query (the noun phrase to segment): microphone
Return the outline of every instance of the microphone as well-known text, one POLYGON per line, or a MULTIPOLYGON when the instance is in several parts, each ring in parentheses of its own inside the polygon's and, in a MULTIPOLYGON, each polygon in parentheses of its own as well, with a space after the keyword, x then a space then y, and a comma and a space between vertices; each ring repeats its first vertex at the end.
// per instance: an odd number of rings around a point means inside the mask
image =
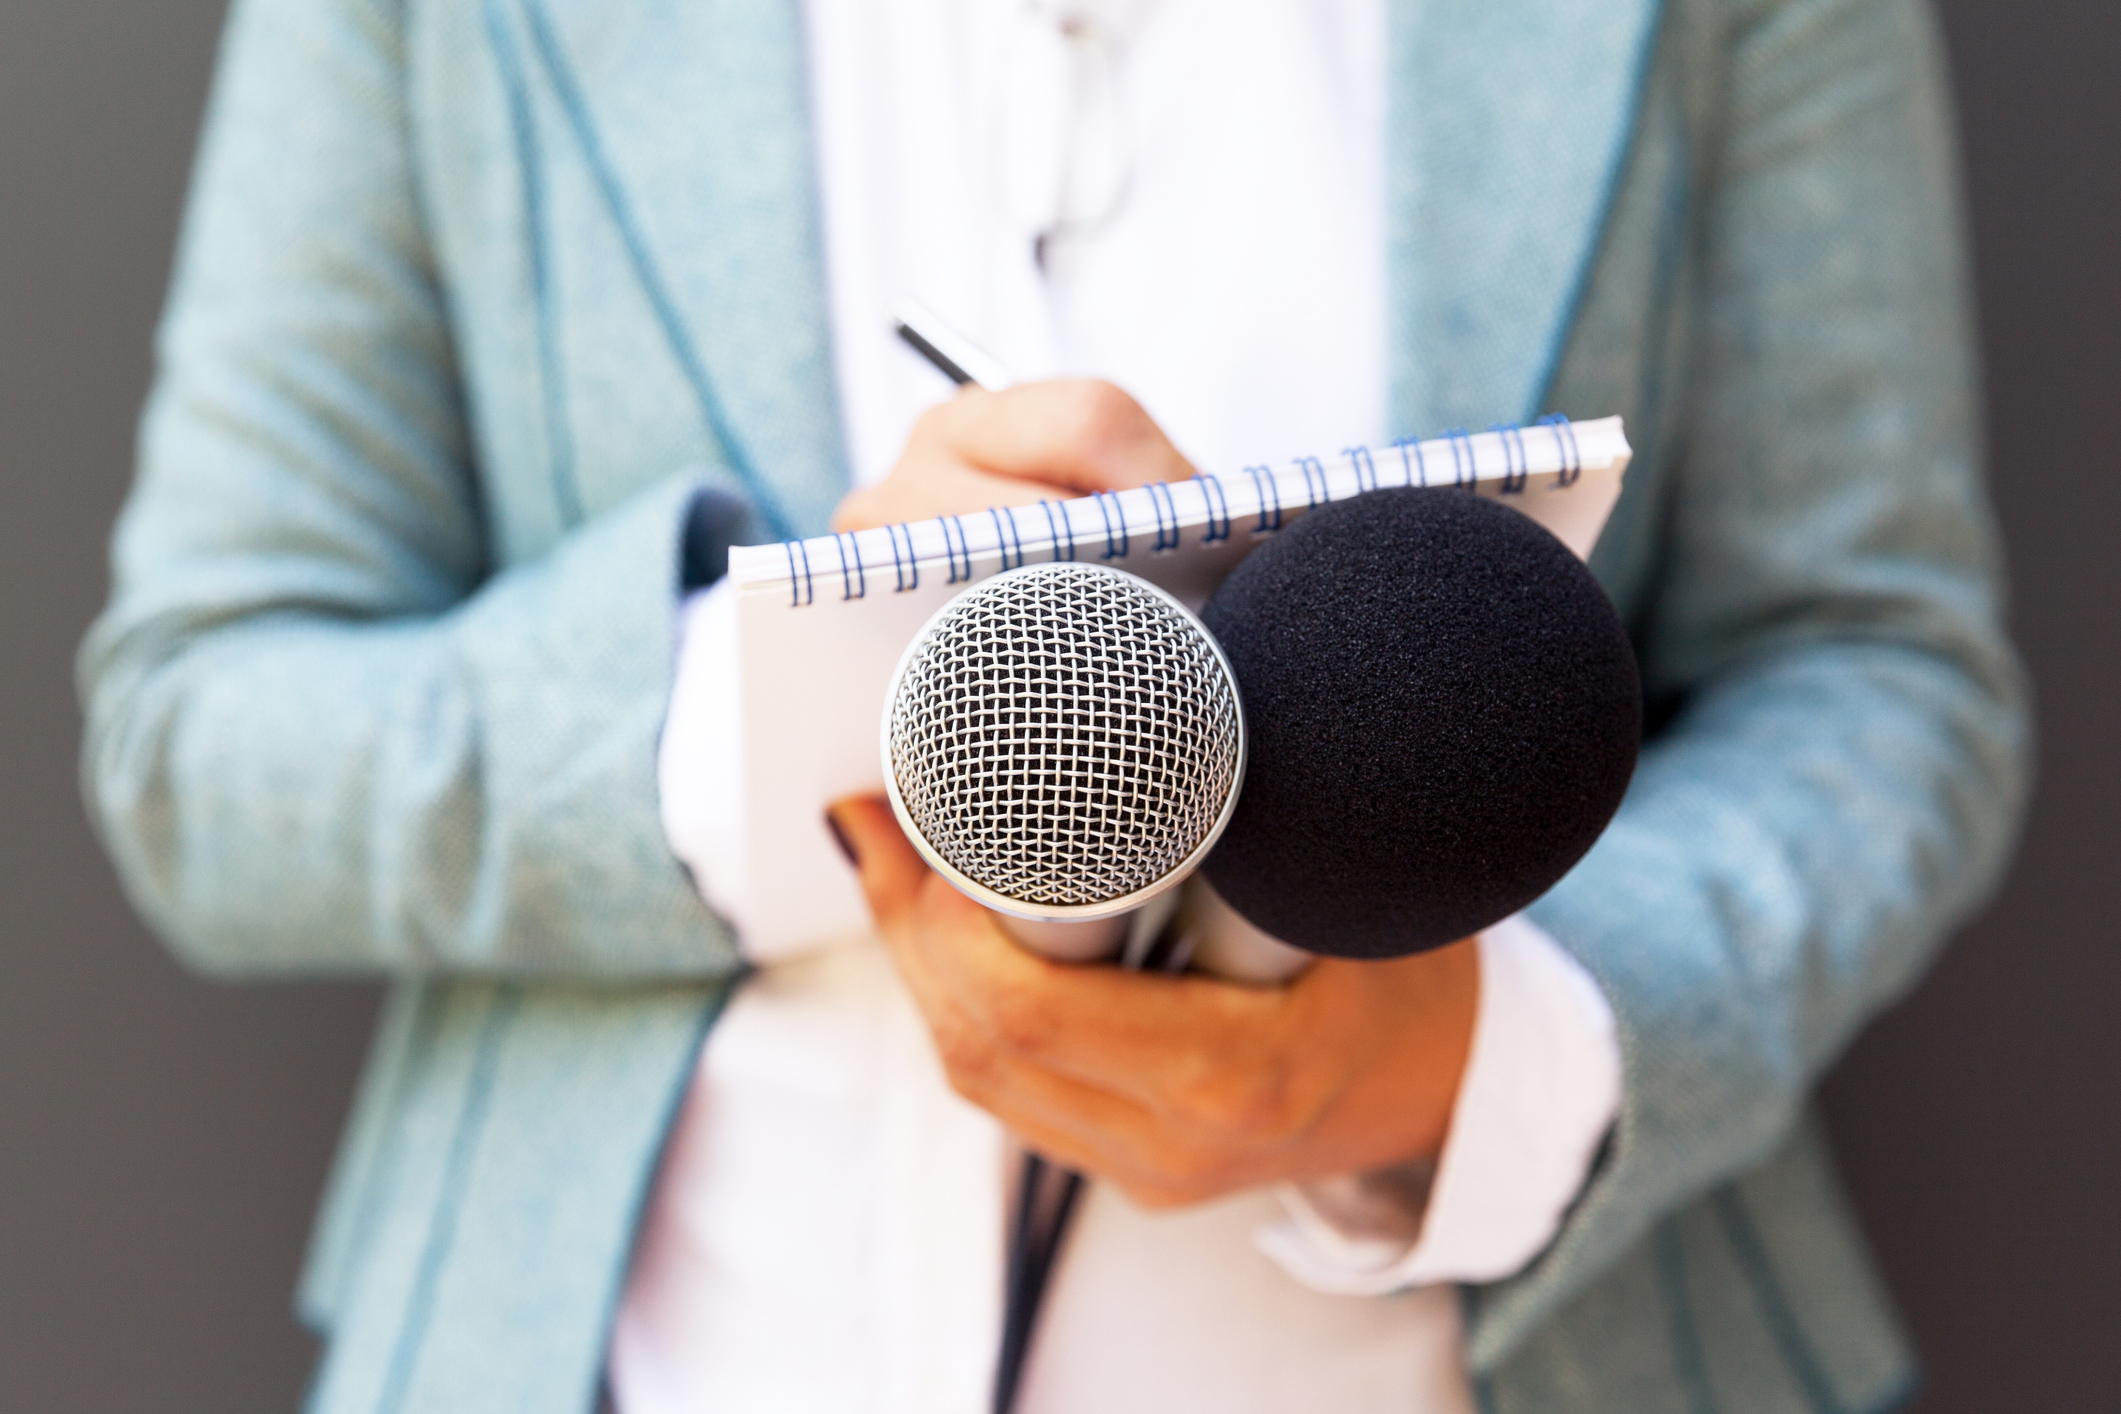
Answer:
MULTIPOLYGON (((1097 962, 1123 949, 1127 966, 1140 966, 1176 906, 1180 885, 1215 844, 1236 806, 1247 760, 1244 717, 1232 668, 1209 632, 1176 599, 1143 580, 1108 568, 1070 562, 1017 567, 965 591, 935 612, 903 654, 889 687, 880 743, 887 792, 900 827, 929 865, 963 893, 994 911, 1017 942, 1057 961, 1097 962)), ((1007 1267, 1004 1325, 993 1406, 1004 1414, 1012 1407, 1045 1285, 1084 1182, 1027 1152, 1020 1173, 1007 1267)))
MULTIPOLYGON (((1231 824, 1184 894, 1178 948, 1206 970, 1245 981, 1282 982, 1320 955, 1379 960, 1437 948, 1486 928, 1541 896, 1591 848, 1619 806, 1635 767, 1641 731, 1641 689, 1631 645, 1613 607, 1581 559, 1526 515, 1471 494, 1418 488, 1385 490, 1317 508, 1240 562, 1203 609, 1237 675, 1247 712, 1253 767, 1231 824)), ((1408 1244, 1419 1234, 1421 1206, 1405 1196, 1425 1175, 1393 1168, 1297 1183, 1310 1208, 1342 1232, 1408 1244)))
POLYGON ((1425 951, 1471 935, 1526 906, 1552 886, 1591 848, 1617 809, 1634 769, 1641 732, 1641 687, 1631 645, 1614 609, 1583 561, 1541 526, 1500 502, 1450 490, 1388 489, 1317 507, 1240 561, 1202 612, 1235 672, 1245 709, 1252 768, 1235 811, 1184 904, 1199 933, 1195 956, 1215 971, 1217 950, 1261 955, 1260 936, 1315 955, 1374 960, 1425 951))
POLYGON ((1231 666, 1201 622, 1167 593, 1130 574, 1068 561, 1015 568, 965 591, 933 615, 901 657, 890 686, 880 737, 887 792, 901 828, 930 866, 961 891, 999 914, 1018 942, 1059 961, 1094 961, 1111 956, 1126 941, 1130 959, 1160 931, 1177 899, 1171 892, 1215 845, 1238 801, 1247 756, 1244 716, 1231 666))
MULTIPOLYGON (((1016 939, 1049 956, 1085 962, 1109 956, 1124 935, 1134 963, 1177 911, 1167 963, 1260 983, 1285 980, 1320 955, 1381 960, 1446 945, 1512 914, 1557 882, 1605 829, 1631 777, 1640 736, 1641 692, 1630 643, 1608 600, 1577 556, 1527 516, 1471 494, 1403 488, 1316 507, 1239 562, 1197 620, 1167 594, 1136 578, 1096 566, 1050 563, 1002 573, 944 605, 910 645, 893 678, 881 734, 887 789, 901 827, 928 863, 963 892, 1001 914, 1016 939)), ((1082 1185, 1067 1175, 1043 1235, 1030 1231, 1045 1166, 1028 1156, 1021 1180, 996 1408, 1010 1408, 1043 1287, 1082 1185)), ((1370 1200, 1386 1173, 1303 1185, 1313 1202, 1361 1219, 1405 1204, 1370 1200)))

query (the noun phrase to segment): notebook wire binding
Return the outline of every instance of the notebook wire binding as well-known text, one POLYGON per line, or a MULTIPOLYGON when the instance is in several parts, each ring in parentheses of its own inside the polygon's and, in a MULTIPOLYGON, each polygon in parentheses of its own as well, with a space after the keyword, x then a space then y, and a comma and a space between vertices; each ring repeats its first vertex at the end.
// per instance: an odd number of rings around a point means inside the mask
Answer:
POLYGON ((1568 491, 1583 477, 1586 439, 1612 459, 1630 455, 1618 418, 1580 424, 1551 413, 1528 427, 1499 423, 1480 435, 1456 427, 1433 439, 1398 438, 1381 455, 1366 445, 1349 446, 1331 463, 1313 455, 1293 458, 1286 469, 1250 464, 1235 483, 1209 471, 1178 483, 1165 482, 1023 507, 990 507, 984 515, 950 517, 731 550, 731 571, 745 584, 786 578, 790 607, 814 606, 820 577, 838 579, 838 602, 867 598, 873 584, 897 594, 919 589, 924 569, 943 572, 947 585, 966 584, 980 577, 978 561, 992 561, 994 571, 1022 566, 1037 556, 1054 561, 1077 560, 1085 535, 1099 562, 1127 561, 1139 547, 1154 556, 1185 549, 1189 525, 1197 544, 1212 547, 1241 533, 1256 537, 1279 532, 1302 498, 1301 510, 1396 486, 1483 491, 1508 498, 1568 491))

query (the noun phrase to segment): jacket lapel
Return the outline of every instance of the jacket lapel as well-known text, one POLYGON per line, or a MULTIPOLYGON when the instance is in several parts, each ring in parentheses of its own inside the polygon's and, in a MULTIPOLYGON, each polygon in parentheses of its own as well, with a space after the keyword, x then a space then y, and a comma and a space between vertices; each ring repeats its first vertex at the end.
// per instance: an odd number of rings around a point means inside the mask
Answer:
POLYGON ((811 152, 800 7, 777 0, 516 0, 533 66, 551 93, 651 307, 666 350, 677 361, 717 450, 748 490, 770 535, 819 533, 846 484, 831 361, 821 239, 811 152))
POLYGON ((1539 413, 1625 161, 1662 9, 1662 0, 1394 0, 1390 17, 1388 171, 1388 255, 1394 310, 1392 411, 1401 434, 1528 420, 1539 413))
MULTIPOLYGON (((799 8, 772 0, 603 0, 520 0, 529 38, 641 275, 663 331, 732 470, 752 481, 774 534, 818 531, 847 483, 834 391, 799 8)), ((1423 432, 1537 415, 1626 156, 1663 0, 1394 0, 1389 26, 1388 249, 1394 310, 1392 409, 1399 432, 1423 432)))

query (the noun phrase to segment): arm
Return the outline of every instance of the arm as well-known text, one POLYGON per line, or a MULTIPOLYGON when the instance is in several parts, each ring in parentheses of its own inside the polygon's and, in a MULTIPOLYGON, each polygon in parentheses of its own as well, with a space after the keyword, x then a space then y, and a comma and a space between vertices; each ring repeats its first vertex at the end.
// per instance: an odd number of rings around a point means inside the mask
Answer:
POLYGON ((1486 1366, 1675 1208, 1762 1160, 1786 1139, 1812 1085, 1865 1020, 1912 985, 1951 926, 1977 904, 2001 870, 2027 788, 2028 742, 2021 680, 2001 626, 1998 553, 1979 481, 1974 375, 1940 65, 1925 11, 1911 0, 1766 5, 1736 38, 1732 116, 1707 210, 1693 393, 1662 581, 1642 636, 1647 687, 1682 707, 1644 756, 1628 801, 1597 849, 1530 914, 1574 952, 1612 1000, 1621 1044, 1625 1095, 1610 1148, 1556 1242, 1524 1275, 1483 1292, 1472 1334, 1475 1366, 1486 1366))
POLYGON ((734 966, 734 952, 669 855, 657 819, 653 752, 667 694, 681 535, 697 486, 679 474, 576 529, 542 559, 493 574, 443 292, 427 243, 408 139, 401 7, 365 0, 302 4, 249 0, 236 6, 208 121, 142 437, 139 476, 115 538, 113 600, 84 645, 78 671, 89 714, 83 773, 92 809, 134 901, 189 962, 224 973, 443 969, 604 977, 714 974, 734 966))

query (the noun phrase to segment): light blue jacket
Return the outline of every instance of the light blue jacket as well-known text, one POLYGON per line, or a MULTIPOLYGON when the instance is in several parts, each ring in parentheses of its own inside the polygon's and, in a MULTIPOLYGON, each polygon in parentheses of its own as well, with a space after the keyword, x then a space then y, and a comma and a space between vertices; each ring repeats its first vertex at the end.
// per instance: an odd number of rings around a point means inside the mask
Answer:
MULTIPOLYGON (((226 976, 386 974, 395 981, 317 1230, 299 1308, 328 1341, 310 1400, 318 1414, 582 1414, 590 1405, 643 1191, 700 1043, 740 967, 664 844, 653 776, 689 508, 704 487, 744 497, 752 539, 819 530, 846 483, 829 356, 797 5, 773 0, 237 0, 206 132, 109 605, 82 652, 88 797, 135 901, 188 962, 226 976)), ((1807 1091, 1866 1018, 1906 989, 2000 869, 2025 790, 2027 737, 2019 675, 1999 625, 1997 552, 1978 472, 1977 394, 1938 48, 1920 0, 1417 0, 1394 7, 1389 181, 1395 418, 1406 433, 1562 412, 1626 415, 1639 455, 1595 566, 1637 639, 1657 732, 1607 838, 1535 911, 1608 991, 1619 1020, 1627 1096, 1615 1133, 1561 1235, 1525 1273, 1466 1293, 1471 1368, 1489 1410, 1871 1412, 1907 1391, 1913 1366, 1805 1110, 1807 1091)))

